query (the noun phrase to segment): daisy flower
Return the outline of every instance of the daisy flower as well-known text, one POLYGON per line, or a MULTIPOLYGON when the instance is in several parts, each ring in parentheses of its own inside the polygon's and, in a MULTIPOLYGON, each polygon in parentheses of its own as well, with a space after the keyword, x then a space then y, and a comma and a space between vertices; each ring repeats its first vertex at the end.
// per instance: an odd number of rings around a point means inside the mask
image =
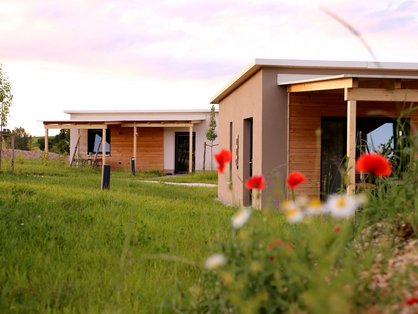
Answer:
POLYGON ((251 214, 251 212, 250 208, 246 207, 241 209, 232 217, 232 224, 233 228, 238 229, 242 227, 247 221, 249 218, 251 214))
POLYGON ((327 209, 331 214, 333 216, 337 218, 344 218, 351 217, 355 212, 360 205, 359 200, 354 196, 343 194, 335 194, 330 196, 326 204, 327 209))
POLYGON ((207 258, 204 264, 204 267, 207 269, 212 270, 217 268, 225 264, 226 263, 226 259, 224 255, 219 253, 217 253, 207 258))

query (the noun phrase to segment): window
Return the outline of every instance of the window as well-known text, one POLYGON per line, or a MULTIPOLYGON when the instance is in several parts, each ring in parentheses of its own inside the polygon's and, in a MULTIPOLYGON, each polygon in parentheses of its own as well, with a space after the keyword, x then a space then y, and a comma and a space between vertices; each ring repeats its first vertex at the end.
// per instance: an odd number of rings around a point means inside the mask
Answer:
MULTIPOLYGON (((88 153, 91 154, 96 154, 96 150, 100 155, 102 152, 102 129, 89 129, 88 132, 88 153)), ((110 154, 110 144, 111 142, 110 129, 106 129, 106 154, 110 154)))

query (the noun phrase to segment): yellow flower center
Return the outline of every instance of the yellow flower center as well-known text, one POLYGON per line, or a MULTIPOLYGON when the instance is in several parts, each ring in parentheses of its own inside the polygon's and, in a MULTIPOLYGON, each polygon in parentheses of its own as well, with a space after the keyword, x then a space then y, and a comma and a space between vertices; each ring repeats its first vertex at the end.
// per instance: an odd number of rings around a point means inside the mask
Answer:
POLYGON ((337 199, 336 203, 337 207, 341 209, 344 208, 345 208, 346 204, 346 199, 343 197, 341 197, 337 199))
POLYGON ((297 215, 298 211, 297 209, 293 208, 291 210, 290 208, 287 212, 287 216, 289 217, 293 217, 297 215))
POLYGON ((310 207, 317 209, 321 207, 322 203, 320 199, 314 199, 310 201, 310 207))

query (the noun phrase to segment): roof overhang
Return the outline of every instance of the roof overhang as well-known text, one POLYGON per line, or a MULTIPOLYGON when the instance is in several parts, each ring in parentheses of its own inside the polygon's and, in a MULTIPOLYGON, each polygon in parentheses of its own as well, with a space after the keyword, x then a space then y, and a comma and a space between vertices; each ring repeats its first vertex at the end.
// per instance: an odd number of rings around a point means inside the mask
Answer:
POLYGON ((194 120, 172 121, 149 121, 127 120, 116 120, 112 121, 108 120, 59 120, 61 121, 53 120, 48 121, 43 121, 44 127, 47 129, 100 129, 107 128, 112 125, 121 125, 121 127, 162 127, 166 128, 187 127, 193 126, 202 122, 204 120, 194 120))
POLYGON ((344 100, 349 101, 381 101, 404 102, 418 102, 418 88, 409 88, 409 84, 413 83, 418 87, 418 76, 403 76, 371 75, 342 75, 316 78, 306 80, 280 83, 279 86, 286 86, 288 93, 313 92, 329 90, 344 90, 344 100), (382 82, 381 87, 366 87, 361 84, 366 81, 369 82, 382 82))
POLYGON ((381 62, 351 61, 334 61, 312 60, 297 60, 275 59, 256 59, 246 67, 220 90, 220 91, 213 96, 210 101, 211 104, 218 104, 226 97, 249 78, 259 71, 262 67, 295 69, 296 68, 310 69, 314 68, 319 69, 328 69, 332 68, 336 69, 340 69, 343 74, 345 69, 358 70, 388 70, 411 71, 418 71, 418 63, 381 62))

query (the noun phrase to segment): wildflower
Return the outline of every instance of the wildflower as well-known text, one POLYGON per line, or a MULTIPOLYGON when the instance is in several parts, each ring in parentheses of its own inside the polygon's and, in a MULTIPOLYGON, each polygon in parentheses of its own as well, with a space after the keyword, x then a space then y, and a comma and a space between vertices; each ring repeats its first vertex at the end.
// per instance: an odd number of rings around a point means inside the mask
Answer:
POLYGON ((355 196, 353 196, 342 194, 335 194, 330 196, 326 204, 328 210, 334 217, 339 218, 344 218, 352 216, 357 209, 359 207, 360 203, 355 196))
POLYGON ((304 216, 303 212, 297 208, 293 208, 295 209, 288 210, 286 213, 287 221, 291 223, 299 222, 303 220, 304 216))
POLYGON ((211 269, 209 270, 215 269, 225 264, 226 263, 226 259, 223 254, 221 254, 217 253, 207 258, 204 264, 204 267, 207 269, 211 269))
POLYGON ((374 153, 367 153, 369 154, 364 154, 359 157, 356 163, 356 171, 360 172, 372 174, 376 176, 388 176, 392 173, 392 168, 390 163, 388 159, 384 156, 380 154, 374 153))
POLYGON ((214 156, 218 164, 218 171, 219 173, 223 173, 225 168, 225 164, 231 161, 232 159, 232 153, 228 150, 223 149, 218 153, 214 155, 214 156))
POLYGON ((251 209, 246 207, 239 210, 232 218, 232 224, 233 228, 238 229, 242 227, 247 221, 249 218, 251 214, 251 209))
POLYGON ((325 212, 325 208, 324 205, 320 199, 311 199, 305 209, 306 214, 309 215, 317 215, 321 214, 325 212))
POLYGON ((408 305, 412 305, 418 303, 418 297, 412 297, 408 299, 404 302, 408 305))
POLYGON ((304 217, 304 215, 302 211, 295 201, 284 201, 282 204, 282 208, 284 209, 286 217, 288 222, 293 223, 301 221, 304 217))
POLYGON ((339 233, 341 230, 341 228, 337 225, 335 225, 334 229, 335 233, 339 233))
POLYGON ((253 176, 246 181, 245 186, 248 190, 257 189, 260 191, 264 189, 265 187, 265 180, 263 176, 253 176))
POLYGON ((290 189, 292 189, 292 190, 302 183, 306 180, 306 177, 301 173, 297 171, 295 171, 290 173, 286 180, 286 182, 290 189))

